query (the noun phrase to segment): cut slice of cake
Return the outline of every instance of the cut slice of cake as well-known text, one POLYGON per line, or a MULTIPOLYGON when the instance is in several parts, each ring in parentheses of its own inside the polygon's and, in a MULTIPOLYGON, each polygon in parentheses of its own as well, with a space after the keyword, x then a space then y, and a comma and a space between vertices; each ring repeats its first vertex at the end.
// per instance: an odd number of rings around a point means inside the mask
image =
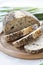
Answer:
POLYGON ((13 42, 12 44, 16 47, 20 47, 27 44, 36 39, 42 34, 42 30, 43 28, 41 26, 34 31, 27 35, 22 38, 21 38, 18 40, 13 42))
POLYGON ((33 25, 28 27, 16 32, 8 34, 9 35, 5 35, 4 34, 3 39, 4 37, 7 42, 12 42, 21 38, 30 33, 38 28, 38 25, 36 24, 33 25))
POLYGON ((32 54, 36 54, 42 52, 43 52, 43 35, 41 36, 35 41, 29 44, 24 46, 25 51, 32 54))

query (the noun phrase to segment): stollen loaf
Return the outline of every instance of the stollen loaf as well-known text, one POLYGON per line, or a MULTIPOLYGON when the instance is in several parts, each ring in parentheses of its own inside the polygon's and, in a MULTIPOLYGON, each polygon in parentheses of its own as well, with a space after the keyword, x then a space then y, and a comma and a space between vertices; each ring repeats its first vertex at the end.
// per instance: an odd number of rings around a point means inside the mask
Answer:
POLYGON ((28 27, 16 32, 8 34, 9 35, 5 35, 4 34, 3 39, 4 37, 7 42, 12 42, 17 40, 25 36, 38 28, 38 24, 34 24, 34 25, 28 27))
POLYGON ((12 43, 15 47, 19 47, 27 44, 30 43, 31 39, 32 41, 39 37, 42 33, 41 33, 43 29, 41 26, 34 31, 27 35, 22 38, 18 39, 20 40, 15 41, 12 43))
POLYGON ((21 11, 13 11, 15 12, 10 12, 7 14, 5 16, 3 20, 3 30, 5 34, 9 34, 15 32, 16 32, 25 28, 29 26, 34 24, 38 24, 39 27, 40 25, 39 20, 34 16, 30 13, 29 12, 21 11))

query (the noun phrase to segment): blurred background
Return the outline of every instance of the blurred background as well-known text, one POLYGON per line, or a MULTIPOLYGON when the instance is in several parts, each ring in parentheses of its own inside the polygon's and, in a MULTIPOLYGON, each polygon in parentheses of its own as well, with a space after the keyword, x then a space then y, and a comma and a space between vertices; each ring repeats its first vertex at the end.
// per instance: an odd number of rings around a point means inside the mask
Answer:
POLYGON ((39 20, 43 20, 43 0, 0 0, 0 22, 2 22, 2 18, 9 12, 16 10, 24 10, 28 12, 30 12, 36 16, 39 20))
POLYGON ((0 7, 6 6, 15 7, 31 7, 29 6, 33 7, 37 7, 41 8, 39 7, 43 8, 43 0, 0 0, 0 7))

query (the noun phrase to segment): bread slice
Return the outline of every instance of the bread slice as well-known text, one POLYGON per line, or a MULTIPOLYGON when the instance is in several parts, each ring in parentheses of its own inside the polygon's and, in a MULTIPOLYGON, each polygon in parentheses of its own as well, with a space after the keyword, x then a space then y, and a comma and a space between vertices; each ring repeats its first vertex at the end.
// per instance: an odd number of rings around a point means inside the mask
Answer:
POLYGON ((11 42, 16 40, 24 36, 33 31, 32 27, 30 26, 26 28, 24 28, 24 29, 13 33, 6 35, 3 36, 7 42, 11 42))
POLYGON ((29 43, 31 42, 29 41, 32 41, 39 37, 42 33, 40 32, 42 32, 41 27, 37 28, 36 30, 29 34, 18 40, 13 42, 12 44, 16 47, 20 47, 29 43))
POLYGON ((43 35, 41 35, 37 40, 31 43, 24 46, 24 48, 27 53, 36 54, 42 52, 43 52, 43 35))
POLYGON ((24 36, 30 33, 39 27, 37 26, 39 25, 35 24, 33 25, 28 27, 16 32, 6 35, 3 36, 3 39, 4 37, 7 42, 12 42, 18 39, 19 39, 24 36))
POLYGON ((22 30, 22 29, 34 24, 38 24, 38 27, 40 25, 39 20, 34 16, 30 13, 22 11, 13 11, 15 12, 11 12, 6 15, 5 16, 3 22, 3 30, 5 34, 10 34, 8 33, 16 32, 20 30, 22 30))

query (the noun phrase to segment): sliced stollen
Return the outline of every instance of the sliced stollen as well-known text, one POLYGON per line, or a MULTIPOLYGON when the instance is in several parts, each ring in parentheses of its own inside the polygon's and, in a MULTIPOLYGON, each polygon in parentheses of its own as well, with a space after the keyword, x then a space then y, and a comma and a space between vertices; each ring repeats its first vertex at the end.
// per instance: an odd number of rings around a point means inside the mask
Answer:
POLYGON ((18 39, 19 39, 24 36, 30 33, 36 29, 38 28, 38 24, 34 24, 34 25, 28 27, 16 32, 6 35, 3 36, 3 39, 4 37, 7 42, 12 42, 18 39))
POLYGON ((26 28, 24 28, 24 29, 13 33, 6 35, 3 36, 3 39, 4 37, 7 42, 12 42, 24 36, 33 31, 32 27, 30 26, 26 28))
POLYGON ((5 34, 10 34, 8 33, 16 32, 20 30, 22 30, 22 29, 34 24, 38 24, 39 27, 40 25, 39 20, 34 16, 30 13, 29 12, 19 11, 13 11, 15 12, 11 12, 6 15, 5 16, 3 22, 3 30, 5 34))
POLYGON ((41 26, 34 31, 29 34, 18 40, 13 42, 12 44, 16 47, 20 47, 29 43, 30 43, 31 39, 32 41, 39 37, 42 33, 41 33, 43 29, 41 26))
POLYGON ((24 48, 27 53, 36 54, 42 52, 43 52, 43 35, 41 35, 37 40, 31 43, 24 46, 24 48))

